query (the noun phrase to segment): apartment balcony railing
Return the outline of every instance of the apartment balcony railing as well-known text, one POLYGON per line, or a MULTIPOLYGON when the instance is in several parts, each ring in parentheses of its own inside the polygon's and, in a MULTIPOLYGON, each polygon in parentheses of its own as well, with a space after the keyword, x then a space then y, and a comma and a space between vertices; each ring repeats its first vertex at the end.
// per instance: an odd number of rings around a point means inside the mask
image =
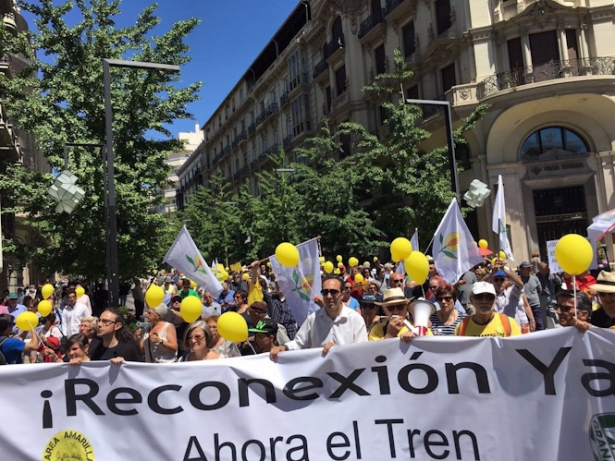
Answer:
POLYGON ((282 95, 280 99, 281 106, 283 107, 290 102, 290 99, 288 91, 283 94, 282 95))
POLYGON ((317 63, 314 68, 313 74, 313 78, 315 79, 328 69, 328 64, 326 60, 327 59, 323 59, 317 63))
POLYGON ((371 31, 374 27, 380 23, 384 22, 384 15, 382 9, 381 9, 370 16, 360 24, 358 36, 359 39, 363 38, 367 33, 371 31))
POLYGON ((325 60, 329 58, 338 50, 344 47, 345 43, 344 35, 343 34, 338 37, 333 38, 332 41, 326 44, 324 50, 324 58, 325 60))
POLYGON ((297 88, 301 85, 306 85, 308 82, 308 77, 307 72, 301 72, 293 78, 289 83, 289 90, 291 94, 296 88, 297 88))
POLYGON ((385 16, 389 15, 392 11, 405 1, 406 0, 387 0, 386 2, 385 13, 384 11, 385 16))
POLYGON ((275 102, 271 104, 266 108, 266 109, 262 111, 260 115, 258 116, 256 121, 256 125, 259 125, 264 122, 272 115, 278 112, 279 110, 278 104, 275 102))
POLYGON ((236 139, 238 143, 239 143, 247 139, 247 132, 244 128, 238 135, 236 139))
POLYGON ((481 99, 501 91, 519 86, 545 81, 583 76, 600 75, 615 75, 615 57, 592 57, 588 58, 558 61, 554 61, 541 65, 496 74, 485 79, 478 84, 478 96, 481 99))
MULTIPOLYGON (((423 119, 427 119, 440 112, 444 110, 442 106, 436 105, 430 105, 426 100, 426 104, 417 104, 422 108, 423 114, 423 119)), ((446 94, 441 94, 433 98, 429 98, 429 100, 442 101, 446 100, 446 94)), ((391 125, 389 129, 393 130, 393 125, 391 125)))

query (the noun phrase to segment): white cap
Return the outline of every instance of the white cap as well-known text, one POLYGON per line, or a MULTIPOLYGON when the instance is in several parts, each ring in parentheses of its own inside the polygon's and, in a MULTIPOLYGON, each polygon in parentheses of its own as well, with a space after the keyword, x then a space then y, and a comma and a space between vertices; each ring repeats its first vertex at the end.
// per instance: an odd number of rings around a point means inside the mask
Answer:
POLYGON ((475 282, 472 288, 472 293, 473 295, 485 293, 488 293, 493 295, 496 296, 496 292, 494 287, 493 284, 486 282, 475 282))

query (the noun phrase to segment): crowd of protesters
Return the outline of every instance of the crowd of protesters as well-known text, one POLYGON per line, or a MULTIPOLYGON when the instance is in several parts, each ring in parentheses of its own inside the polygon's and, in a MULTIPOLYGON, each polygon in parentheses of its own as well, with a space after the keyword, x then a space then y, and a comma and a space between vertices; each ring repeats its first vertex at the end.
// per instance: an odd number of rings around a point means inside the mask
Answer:
POLYGON ((99 284, 90 298, 87 284, 83 284, 81 294, 74 284, 60 284, 50 299, 55 306, 49 315, 40 318, 35 331, 25 332, 16 329, 15 318, 24 311, 36 312, 41 290, 31 287, 3 293, 0 303, 0 360, 10 364, 46 362, 66 362, 76 365, 89 360, 106 360, 118 365, 125 361, 165 362, 224 359, 267 352, 274 361, 282 354, 298 349, 321 348, 324 356, 334 346, 393 338, 409 342, 418 334, 412 319, 413 307, 420 303, 430 304, 432 312, 426 332, 427 336, 508 337, 552 328, 575 327, 582 332, 590 328, 615 328, 615 274, 602 269, 596 278, 588 272, 575 278, 550 273, 548 265, 535 254, 531 260, 522 262, 514 272, 503 259, 487 260, 472 268, 453 284, 449 284, 440 276, 433 260, 429 259, 429 275, 423 284, 417 284, 392 263, 381 264, 378 260, 348 269, 340 264, 335 274, 323 274, 321 294, 314 297, 314 303, 321 308, 308 316, 303 325, 298 325, 269 265, 254 262, 242 271, 233 272, 222 283, 223 291, 216 297, 206 290, 198 287, 175 271, 160 275, 151 280, 137 279, 121 283, 120 299, 123 306, 131 292, 136 310, 130 314, 142 322, 133 324, 135 331, 127 323, 127 310, 107 307, 107 291, 99 284), (248 324, 249 339, 241 344, 228 341, 218 333, 217 322, 221 315, 229 311, 238 312, 248 324), (202 304, 202 317, 190 325, 183 320, 180 310, 182 300, 188 296, 198 297, 202 304), (159 306, 146 306, 144 295, 149 282, 160 285, 166 295, 159 306), (355 274, 362 274, 363 281, 355 282, 355 274))

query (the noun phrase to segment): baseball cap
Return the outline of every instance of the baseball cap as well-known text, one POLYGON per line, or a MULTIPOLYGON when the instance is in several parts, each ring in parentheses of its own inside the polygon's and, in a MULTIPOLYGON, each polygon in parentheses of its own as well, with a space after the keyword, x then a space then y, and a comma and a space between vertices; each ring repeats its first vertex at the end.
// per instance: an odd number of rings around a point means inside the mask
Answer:
POLYGON ((172 303, 177 301, 181 302, 182 301, 182 297, 179 295, 174 295, 173 297, 172 295, 171 301, 172 303))
POLYGON ((519 268, 525 268, 532 267, 531 263, 527 261, 524 261, 520 263, 519 268))
POLYGON ((254 328, 250 328, 248 331, 251 333, 260 333, 268 335, 276 335, 277 333, 278 327, 276 322, 269 318, 266 318, 259 321, 254 328))
POLYGON ((17 293, 15 292, 13 292, 8 295, 8 299, 12 299, 17 300, 19 297, 17 293))
POLYGON ((493 295, 496 296, 496 292, 494 287, 491 283, 485 282, 475 282, 472 288, 472 294, 475 295, 479 294, 488 293, 493 295))
POLYGON ((371 294, 363 294, 363 295, 360 300, 360 303, 363 304, 372 304, 376 302, 376 296, 371 294))
POLYGON ((500 269, 492 276, 495 277, 501 277, 508 278, 508 276, 504 271, 500 269))

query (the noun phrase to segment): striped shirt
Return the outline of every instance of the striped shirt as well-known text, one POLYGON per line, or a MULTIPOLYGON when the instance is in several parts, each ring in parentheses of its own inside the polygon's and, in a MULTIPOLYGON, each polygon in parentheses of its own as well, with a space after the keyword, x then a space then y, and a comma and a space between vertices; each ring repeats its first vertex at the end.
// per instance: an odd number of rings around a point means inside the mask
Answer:
POLYGON ((440 320, 437 314, 433 314, 430 318, 431 324, 432 324, 431 329, 434 336, 445 335, 454 335, 455 331, 457 325, 463 321, 463 319, 467 317, 467 314, 459 312, 458 313, 456 321, 452 324, 446 325, 440 320))

